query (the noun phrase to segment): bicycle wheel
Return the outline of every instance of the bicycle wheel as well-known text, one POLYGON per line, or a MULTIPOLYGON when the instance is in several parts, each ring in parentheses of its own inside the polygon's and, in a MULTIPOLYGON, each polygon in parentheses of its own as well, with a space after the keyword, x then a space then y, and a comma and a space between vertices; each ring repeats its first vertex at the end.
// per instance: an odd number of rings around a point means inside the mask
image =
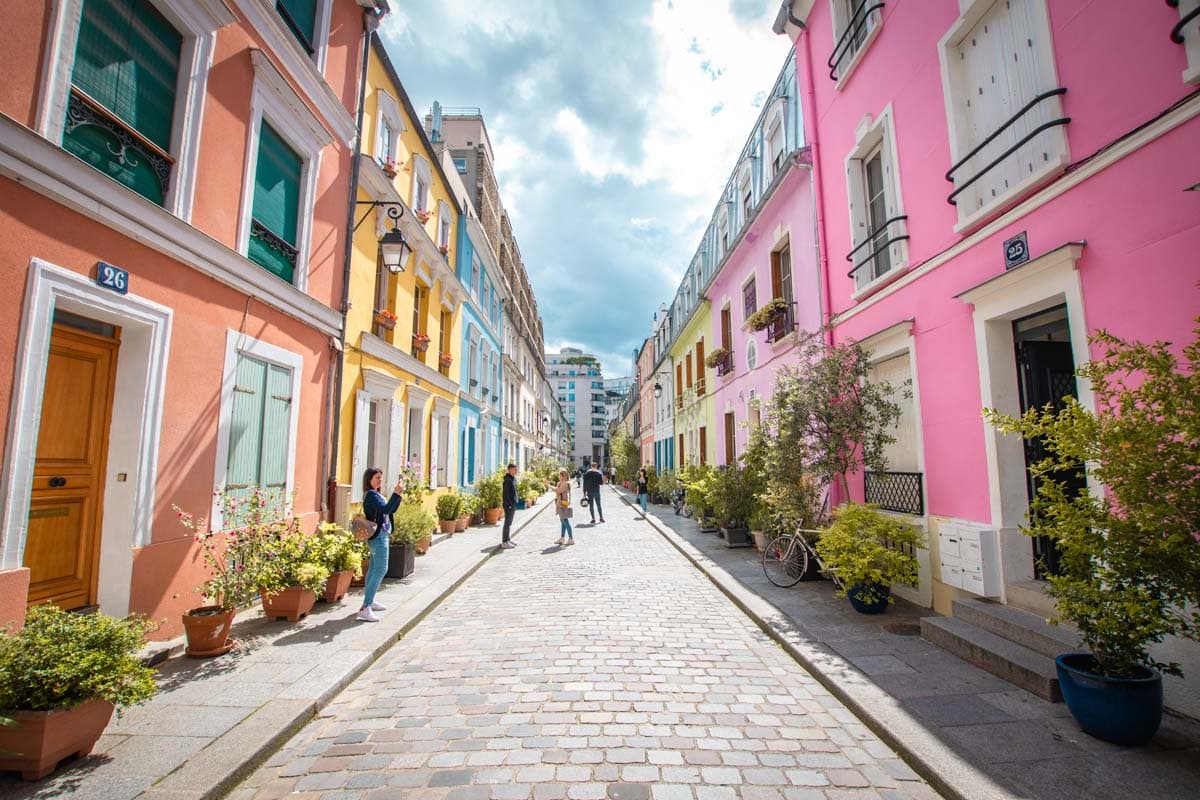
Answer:
POLYGON ((682 507, 680 513, 685 518, 690 518, 693 516, 694 512, 693 508, 690 505, 685 503, 682 507))
POLYGON ((808 566, 808 550, 798 538, 792 535, 783 535, 770 541, 762 553, 762 562, 765 575, 772 584, 785 588, 793 586, 800 581, 808 566))

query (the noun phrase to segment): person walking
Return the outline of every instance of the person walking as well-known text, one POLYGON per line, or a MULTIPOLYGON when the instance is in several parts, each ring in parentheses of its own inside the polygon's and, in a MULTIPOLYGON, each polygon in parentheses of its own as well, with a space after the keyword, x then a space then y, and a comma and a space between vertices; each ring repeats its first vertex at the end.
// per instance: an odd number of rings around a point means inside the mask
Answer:
POLYGON ((637 491, 638 501, 641 507, 643 517, 645 517, 647 512, 648 480, 647 472, 645 468, 640 468, 637 474, 637 491))
POLYGON ((556 487, 556 509, 560 520, 561 530, 560 537, 557 544, 561 545, 574 545, 572 526, 570 520, 573 515, 573 510, 571 506, 571 486, 569 476, 565 469, 560 469, 558 483, 556 487))
POLYGON ((510 462, 503 480, 503 496, 502 501, 504 513, 504 521, 501 547, 507 549, 515 546, 511 539, 511 525, 514 517, 517 504, 516 476, 517 466, 510 462))
POLYGON ((367 520, 377 525, 376 532, 366 541, 371 555, 365 581, 363 603, 355 618, 360 621, 379 622, 375 612, 387 611, 386 606, 375 602, 375 597, 389 564, 389 538, 394 526, 393 515, 402 501, 403 484, 397 481, 390 498, 386 501, 380 491, 382 483, 382 469, 371 467, 364 471, 362 482, 363 494, 363 513, 367 520))
POLYGON ((605 523, 600 498, 600 490, 604 479, 596 463, 592 462, 589 469, 584 473, 582 481, 584 493, 589 502, 589 509, 592 524, 594 524, 598 513, 601 523, 605 523))

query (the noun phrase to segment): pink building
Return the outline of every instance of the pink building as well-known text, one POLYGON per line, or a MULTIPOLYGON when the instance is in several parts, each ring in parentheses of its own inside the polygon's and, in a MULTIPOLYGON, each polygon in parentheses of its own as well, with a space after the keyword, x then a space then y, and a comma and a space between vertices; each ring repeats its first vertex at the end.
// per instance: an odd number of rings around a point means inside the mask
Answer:
MULTIPOLYGON (((807 140, 812 147, 824 300, 837 340, 858 339, 872 352, 878 377, 913 384, 887 474, 852 477, 853 494, 907 514, 930 530, 918 600, 951 615, 957 602, 983 596, 1045 614, 1041 570, 1055 568, 1054 550, 1021 534, 1031 490, 1022 443, 986 427, 979 411, 986 406, 1014 413, 1073 393, 1087 406, 1092 394, 1071 375, 1075 365, 1095 355, 1086 337, 1102 327, 1121 337, 1185 341, 1200 305, 1200 92, 1200 19, 1178 27, 1190 4, 1147 3, 1132 15, 1127 3, 1066 0, 931 0, 920 3, 784 2, 775 29, 795 38, 807 140), (952 551, 947 543, 970 541, 972 553, 952 551)), ((1200 715, 1200 647, 1169 641, 1157 656, 1184 663, 1190 680, 1165 678, 1167 705, 1200 715)))

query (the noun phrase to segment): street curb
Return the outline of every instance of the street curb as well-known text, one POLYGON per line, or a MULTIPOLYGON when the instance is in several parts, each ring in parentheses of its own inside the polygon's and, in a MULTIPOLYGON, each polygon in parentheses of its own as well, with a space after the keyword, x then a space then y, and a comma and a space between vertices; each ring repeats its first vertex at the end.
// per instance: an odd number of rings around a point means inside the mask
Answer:
MULTIPOLYGON (((892 697, 865 678, 857 668, 830 650, 811 643, 791 628, 790 621, 768 602, 744 586, 692 545, 650 514, 643 518, 698 569, 724 594, 819 682, 936 790, 949 800, 1011 800, 1015 797, 935 737, 892 697)), ((635 507, 624 492, 617 492, 628 506, 635 507)))
MULTIPOLYGON (((289 715, 285 710, 283 720, 267 722, 273 727, 257 739, 251 749, 239 750, 245 756, 222 770, 225 774, 210 785, 207 790, 195 793, 171 789, 163 785, 203 754, 221 745, 222 739, 235 734, 246 726, 252 727, 269 716, 273 706, 281 707, 295 702, 280 697, 263 704, 230 731, 218 738, 174 770, 161 778, 139 797, 148 798, 162 797, 195 798, 199 800, 218 800, 226 795, 281 747, 305 725, 314 719, 340 692, 369 669, 372 665, 494 556, 501 550, 498 545, 477 559, 432 599, 424 603, 401 622, 400 626, 369 651, 363 651, 363 657, 319 695, 316 700, 307 703, 289 715)), ((551 503, 537 504, 533 514, 525 516, 519 525, 515 525, 510 535, 514 538, 534 521, 551 503)))

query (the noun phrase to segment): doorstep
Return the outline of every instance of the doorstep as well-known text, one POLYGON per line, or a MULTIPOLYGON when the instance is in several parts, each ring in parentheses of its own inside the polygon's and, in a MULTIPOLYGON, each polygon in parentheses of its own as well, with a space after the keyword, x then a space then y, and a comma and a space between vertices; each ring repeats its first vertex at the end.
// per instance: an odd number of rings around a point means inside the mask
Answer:
MULTIPOLYGON (((91 756, 63 763, 55 773, 41 781, 24 783, 16 773, 0 773, 0 796, 11 799, 68 796, 109 800, 207 800, 223 796, 330 703, 332 699, 498 551, 501 524, 480 527, 440 542, 436 550, 418 558, 416 573, 402 580, 384 580, 377 599, 389 607, 378 623, 358 623, 354 618, 361 589, 355 588, 341 604, 318 603, 307 617, 295 623, 268 622, 259 608, 241 612, 232 633, 241 643, 227 655, 211 659, 167 658, 175 643, 158 648, 160 692, 148 703, 127 710, 121 719, 113 718, 91 756)), ((516 516, 513 527, 514 538, 551 504, 546 502, 516 516)))

